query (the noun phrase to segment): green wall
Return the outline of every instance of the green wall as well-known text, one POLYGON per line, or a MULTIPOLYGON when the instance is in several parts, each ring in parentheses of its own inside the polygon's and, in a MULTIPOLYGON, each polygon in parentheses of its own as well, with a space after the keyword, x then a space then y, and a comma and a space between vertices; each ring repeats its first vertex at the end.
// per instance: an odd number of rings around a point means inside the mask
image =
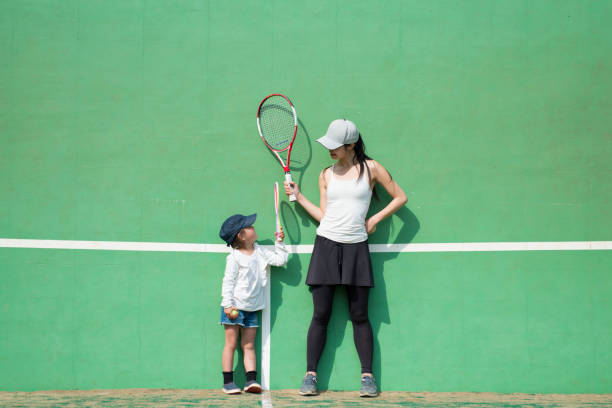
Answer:
MULTIPOLYGON (((331 2, 113 1, 0 1, 0 238, 217 243, 220 223, 230 214, 259 212, 256 228, 264 241, 273 234, 272 186, 283 174, 258 138, 255 123, 256 104, 270 92, 284 92, 294 101, 300 120, 294 175, 310 199, 317 200, 317 174, 331 162, 326 151, 315 142, 335 117, 351 118, 361 130, 370 154, 388 168, 410 198, 405 208, 378 227, 371 243, 407 243, 525 241, 602 241, 611 239, 612 158, 612 2, 602 1, 339 1, 331 2)), ((544 252, 399 253, 372 254, 377 285, 371 296, 371 318, 376 336, 374 372, 382 390, 612 393, 612 251, 548 251, 544 252)), ((21 249, 0 248, 0 390, 21 390, 153 387, 220 388, 220 359, 224 333, 217 323, 224 254, 21 249)), ((288 267, 272 271, 272 388, 298 388, 305 368, 305 337, 311 313, 310 295, 304 283, 309 255, 292 255, 288 267)), ((344 294, 339 290, 319 380, 324 389, 355 389, 360 371, 344 294)), ((301 209, 284 202, 281 215, 291 244, 312 244, 316 226, 301 209)))

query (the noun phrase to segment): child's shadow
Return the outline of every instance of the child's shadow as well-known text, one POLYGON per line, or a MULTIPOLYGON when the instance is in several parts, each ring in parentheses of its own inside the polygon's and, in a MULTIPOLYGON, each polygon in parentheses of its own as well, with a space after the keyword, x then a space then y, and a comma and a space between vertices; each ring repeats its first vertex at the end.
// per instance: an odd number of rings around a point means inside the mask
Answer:
MULTIPOLYGON (((290 253, 288 259, 286 266, 278 267, 272 266, 271 268, 269 281, 270 287, 270 327, 271 331, 273 328, 276 320, 278 307, 279 308, 283 301, 283 287, 287 285, 296 287, 301 281, 301 273, 302 265, 299 257, 290 253)), ((274 241, 268 239, 258 242, 262 245, 274 245, 274 241)))
MULTIPOLYGON (((369 302, 369 316, 374 337, 373 364, 372 368, 379 390, 383 389, 384 383, 381 365, 382 353, 378 337, 382 324, 391 322, 386 291, 386 285, 383 272, 385 263, 398 257, 399 252, 382 252, 371 254, 375 286, 370 293, 369 302)), ((344 341, 346 328, 349 323, 348 301, 346 291, 342 288, 337 288, 334 300, 332 316, 327 329, 327 342, 318 367, 318 385, 321 390, 328 390, 329 380, 334 367, 337 350, 344 341)), ((401 219, 401 225, 394 240, 393 244, 408 243, 412 241, 420 228, 420 224, 414 213, 406 207, 402 208, 392 216, 401 219)), ((394 232, 389 218, 377 225, 377 231, 369 237, 369 243, 388 243, 394 232)), ((380 197, 379 201, 373 199, 368 215, 369 216, 379 211, 387 205, 392 198, 382 189, 376 188, 380 197)), ((358 379, 359 372, 352 374, 358 379)))

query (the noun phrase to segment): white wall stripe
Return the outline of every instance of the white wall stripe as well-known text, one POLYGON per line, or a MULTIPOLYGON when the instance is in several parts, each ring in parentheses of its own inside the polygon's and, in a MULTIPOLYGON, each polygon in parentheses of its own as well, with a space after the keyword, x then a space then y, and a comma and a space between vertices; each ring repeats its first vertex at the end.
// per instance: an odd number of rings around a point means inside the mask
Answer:
POLYGON ((0 247, 23 248, 62 249, 97 250, 134 251, 152 251, 175 252, 229 252, 229 248, 222 244, 201 244, 179 243, 139 242, 105 241, 87 241, 65 240, 47 240, 25 239, 0 239, 0 247))
MULTIPOLYGON (((370 244, 370 252, 468 252, 491 251, 555 251, 578 250, 612 250, 612 241, 561 241, 559 242, 482 242, 460 243, 424 243, 402 244, 370 244)), ((11 248, 71 249, 82 250, 140 251, 185 252, 228 253, 230 249, 223 244, 166 243, 162 242, 139 242, 105 241, 50 240, 24 239, 0 239, 0 247, 11 248)), ((314 245, 287 245, 290 253, 311 253, 314 245)))
POLYGON ((370 248, 371 252, 466 252, 489 251, 549 251, 572 250, 608 250, 612 249, 612 241, 562 241, 560 242, 483 242, 461 243, 427 243, 405 244, 370 244, 370 248))

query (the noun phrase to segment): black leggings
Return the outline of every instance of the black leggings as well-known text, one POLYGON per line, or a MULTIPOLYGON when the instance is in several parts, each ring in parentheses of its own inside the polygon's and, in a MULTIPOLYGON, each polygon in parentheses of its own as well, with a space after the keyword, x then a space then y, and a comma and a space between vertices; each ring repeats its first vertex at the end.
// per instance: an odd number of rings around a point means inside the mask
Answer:
MULTIPOLYGON (((344 286, 347 292, 349 304, 349 312, 354 332, 354 341, 360 360, 363 373, 372 373, 373 335, 368 316, 368 300, 370 287, 358 286, 344 286)), ((318 363, 325 345, 327 328, 331 313, 334 294, 336 286, 319 285, 311 287, 314 307, 313 317, 307 334, 307 371, 316 371, 318 363)))

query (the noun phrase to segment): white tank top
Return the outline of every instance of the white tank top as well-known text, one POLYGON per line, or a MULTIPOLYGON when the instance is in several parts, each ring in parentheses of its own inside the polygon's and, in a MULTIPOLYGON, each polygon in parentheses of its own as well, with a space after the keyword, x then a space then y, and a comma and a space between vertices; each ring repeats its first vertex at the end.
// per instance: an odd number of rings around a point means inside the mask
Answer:
POLYGON ((372 193, 366 167, 358 179, 348 180, 334 178, 334 169, 332 165, 330 178, 327 188, 327 203, 325 212, 316 233, 321 236, 340 243, 356 243, 366 241, 368 237, 365 226, 365 218, 370 204, 372 193))

